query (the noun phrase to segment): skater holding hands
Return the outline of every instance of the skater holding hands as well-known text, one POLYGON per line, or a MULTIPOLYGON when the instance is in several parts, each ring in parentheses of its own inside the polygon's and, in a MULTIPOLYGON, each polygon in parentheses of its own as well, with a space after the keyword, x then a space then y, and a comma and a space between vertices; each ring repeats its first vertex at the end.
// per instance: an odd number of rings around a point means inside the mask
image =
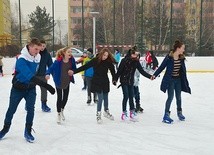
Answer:
POLYGON ((170 124, 174 121, 170 117, 170 109, 171 103, 174 97, 174 92, 175 92, 177 108, 177 115, 179 119, 180 120, 184 122, 185 118, 182 111, 181 92, 182 91, 186 92, 191 94, 191 90, 187 79, 185 62, 185 58, 184 54, 185 46, 183 43, 178 40, 176 40, 174 44, 173 49, 164 59, 160 66, 155 72, 153 76, 153 78, 157 77, 166 67, 166 71, 164 75, 162 80, 160 89, 165 93, 167 90, 168 97, 165 104, 165 111, 163 119, 163 122, 166 123, 170 124))
POLYGON ((71 71, 76 69, 76 65, 75 60, 72 55, 72 51, 71 51, 70 47, 66 47, 57 51, 56 55, 56 59, 52 65, 49 68, 46 73, 46 78, 47 80, 50 79, 50 74, 52 74, 54 82, 56 87, 57 95, 57 104, 56 102, 57 110, 57 123, 60 124, 62 119, 64 122, 65 118, 64 113, 64 109, 67 103, 69 92, 70 86, 70 82, 74 83, 74 78, 71 71))

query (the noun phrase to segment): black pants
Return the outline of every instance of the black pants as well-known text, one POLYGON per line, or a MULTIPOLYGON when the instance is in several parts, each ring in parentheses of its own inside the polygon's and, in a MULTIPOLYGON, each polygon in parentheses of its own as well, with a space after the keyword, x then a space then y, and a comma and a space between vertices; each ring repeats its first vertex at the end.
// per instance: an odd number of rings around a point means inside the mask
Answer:
POLYGON ((134 107, 138 109, 140 106, 140 96, 139 87, 138 86, 134 86, 134 95, 136 106, 134 107))
POLYGON ((2 66, 0 66, 0 73, 4 74, 3 73, 2 66))
POLYGON ((69 84, 68 87, 65 89, 56 88, 57 92, 57 112, 61 112, 61 109, 65 109, 64 108, 66 104, 68 99, 69 89, 69 84))
POLYGON ((127 104, 128 99, 129 101, 130 111, 134 110, 134 104, 133 100, 134 92, 133 85, 122 85, 123 96, 122 107, 122 111, 124 112, 128 110, 126 110, 127 104))

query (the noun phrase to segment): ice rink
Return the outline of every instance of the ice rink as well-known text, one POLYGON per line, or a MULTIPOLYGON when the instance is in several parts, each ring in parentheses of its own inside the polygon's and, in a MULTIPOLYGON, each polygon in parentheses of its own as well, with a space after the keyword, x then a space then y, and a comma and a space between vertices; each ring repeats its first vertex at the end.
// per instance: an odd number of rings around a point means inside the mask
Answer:
MULTIPOLYGON (((86 102, 87 96, 86 91, 81 90, 83 83, 80 74, 75 75, 76 84, 71 84, 70 89, 69 99, 65 109, 65 115, 66 119, 60 126, 56 122, 57 113, 56 110, 56 95, 48 94, 48 104, 52 109, 52 113, 45 113, 41 111, 40 94, 40 90, 37 86, 37 99, 35 107, 35 115, 33 127, 35 131, 34 135, 36 140, 32 144, 25 141, 24 136, 24 131, 26 112, 24 109, 25 102, 22 100, 14 116, 12 125, 10 130, 0 142, 0 154, 23 155, 35 154, 52 155, 58 154, 63 155, 123 155, 211 155, 214 151, 214 123, 212 123, 214 119, 214 73, 188 73, 188 79, 192 90, 192 94, 182 93, 183 114, 185 115, 186 121, 180 122, 176 115, 176 106, 174 98, 171 108, 171 116, 174 120, 174 124, 166 124, 162 123, 162 119, 164 112, 164 106, 167 95, 160 91, 159 89, 163 74, 155 80, 151 81, 141 76, 140 82, 141 104, 144 109, 144 113, 138 115, 139 122, 122 122, 120 118, 122 110, 122 92, 121 88, 117 89, 115 86, 111 85, 111 90, 109 94, 109 109, 115 118, 114 122, 103 117, 103 124, 97 124, 96 119, 96 105, 87 106, 86 102)), ((4 64, 5 76, 0 78, 0 128, 2 128, 5 115, 8 106, 12 75, 15 58, 4 58, 4 64)), ((48 82, 54 86, 52 79, 48 82)))

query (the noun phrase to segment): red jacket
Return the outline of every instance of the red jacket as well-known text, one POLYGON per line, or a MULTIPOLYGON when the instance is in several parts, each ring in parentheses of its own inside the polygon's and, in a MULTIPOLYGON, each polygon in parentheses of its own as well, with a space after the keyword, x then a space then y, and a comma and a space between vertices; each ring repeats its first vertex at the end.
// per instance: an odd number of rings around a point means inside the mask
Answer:
POLYGON ((150 52, 148 51, 146 54, 145 59, 148 64, 152 63, 152 57, 150 52))

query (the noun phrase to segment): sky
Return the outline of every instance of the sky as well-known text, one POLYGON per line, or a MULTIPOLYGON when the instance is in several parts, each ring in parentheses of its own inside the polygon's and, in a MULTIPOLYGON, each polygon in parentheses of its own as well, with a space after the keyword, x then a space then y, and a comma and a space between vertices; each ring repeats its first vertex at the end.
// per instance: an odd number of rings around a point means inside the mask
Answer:
MULTIPOLYGON (((36 6, 38 6, 38 4, 41 8, 45 7, 48 13, 50 13, 52 17, 52 0, 21 0, 20 2, 21 8, 21 12, 22 12, 24 16, 26 16, 32 12, 35 11, 36 6)), ((67 19, 68 11, 67 13, 68 8, 67 5, 68 1, 66 0, 54 0, 55 4, 55 19, 67 20, 67 19)), ((18 0, 10 0, 10 1, 13 6, 15 2, 16 3, 18 4, 18 0)))
MULTIPOLYGON (((33 127, 35 131, 33 134, 35 138, 35 143, 30 143, 26 142, 23 135, 26 113, 24 109, 25 102, 22 100, 14 116, 11 128, 4 138, 0 142, 0 154, 27 155, 31 154, 42 155, 58 154, 63 155, 118 155, 208 155, 213 154, 214 150, 214 122, 213 124, 214 117, 213 113, 214 109, 213 99, 214 86, 213 77, 214 73, 188 73, 187 76, 192 90, 192 94, 182 93, 183 113, 186 118, 186 121, 179 121, 176 115, 176 110, 175 99, 173 100, 171 108, 171 116, 174 120, 174 124, 166 124, 161 122, 163 116, 165 103, 167 95, 160 91, 159 89, 163 74, 161 74, 161 77, 151 81, 141 76, 140 81, 140 85, 141 105, 144 109, 144 113, 138 115, 139 122, 130 122, 132 121, 123 122, 120 120, 122 105, 122 92, 121 88, 117 89, 115 86, 111 85, 109 96, 109 109, 116 120, 112 121, 102 117, 103 123, 97 125, 96 118, 96 104, 89 106, 86 103, 87 98, 86 91, 81 90, 83 83, 80 73, 75 75, 75 84, 71 84, 69 98, 64 111, 66 120, 59 126, 56 122, 57 115, 56 108, 56 95, 48 94, 48 104, 52 109, 52 113, 45 113, 41 111, 40 96, 40 91, 37 86, 37 100, 35 106, 35 114, 33 127)), ((8 106, 12 75, 15 58, 3 58, 5 76, 0 78, 0 94, 1 98, 0 107, 0 129, 2 128, 5 115, 8 106)), ((206 64, 206 59, 200 59, 200 62, 195 62, 195 64, 206 64)), ((54 85, 51 78, 49 84, 54 85)), ((189 68, 187 60, 187 70, 189 68)))

